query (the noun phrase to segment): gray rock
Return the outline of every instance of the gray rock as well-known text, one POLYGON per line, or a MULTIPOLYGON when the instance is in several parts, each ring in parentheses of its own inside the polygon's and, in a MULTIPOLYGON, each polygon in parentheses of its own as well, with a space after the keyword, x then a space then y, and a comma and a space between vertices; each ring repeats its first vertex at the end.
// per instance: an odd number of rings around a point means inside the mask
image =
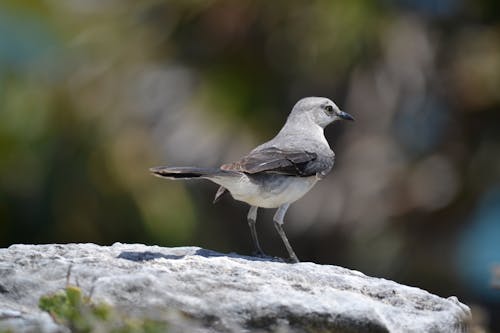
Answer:
POLYGON ((97 302, 104 301, 131 315, 173 320, 178 319, 177 327, 178 331, 201 332, 265 331, 320 332, 466 332, 471 310, 454 297, 444 299, 417 288, 401 285, 389 280, 369 277, 359 272, 335 266, 318 265, 313 263, 291 264, 231 254, 227 255, 194 247, 168 248, 135 244, 116 244, 107 248, 91 244, 43 245, 14 245, 0 251, 0 330, 9 328, 16 332, 64 332, 65 328, 56 324, 49 315, 38 309, 38 300, 43 295, 63 289, 67 283, 67 272, 71 265, 70 283, 78 285, 97 302))

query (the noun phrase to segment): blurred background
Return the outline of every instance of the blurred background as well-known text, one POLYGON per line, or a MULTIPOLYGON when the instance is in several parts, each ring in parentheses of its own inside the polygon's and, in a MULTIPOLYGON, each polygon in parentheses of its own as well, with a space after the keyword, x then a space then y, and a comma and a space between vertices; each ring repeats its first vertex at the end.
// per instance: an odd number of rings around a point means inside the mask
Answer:
MULTIPOLYGON (((148 167, 160 165, 190 165, 213 166, 236 159, 278 132, 295 102, 305 96, 326 96, 357 118, 355 123, 335 123, 325 133, 337 155, 334 171, 288 211, 285 228, 301 260, 340 265, 426 289, 441 296, 455 295, 474 308, 475 331, 500 332, 500 290, 494 288, 493 271, 500 260, 500 4, 497 0, 265 1, 1 0, 0 5, 0 246, 16 243, 91 242, 102 244, 133 242, 171 246, 195 245, 219 251, 249 254, 253 251, 246 219, 248 206, 225 197, 214 206, 211 202, 218 187, 208 182, 172 182, 149 176, 148 167)), ((271 221, 273 211, 260 209, 258 228, 264 250, 272 255, 287 256, 271 221)))

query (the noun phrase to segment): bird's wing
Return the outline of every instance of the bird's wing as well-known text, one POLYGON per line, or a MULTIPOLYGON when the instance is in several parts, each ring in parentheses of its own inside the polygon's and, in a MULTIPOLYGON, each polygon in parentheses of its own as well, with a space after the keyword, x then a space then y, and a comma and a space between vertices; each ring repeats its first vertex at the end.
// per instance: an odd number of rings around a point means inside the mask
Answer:
POLYGON ((275 147, 270 147, 263 149, 253 151, 248 155, 233 163, 223 165, 220 169, 243 172, 248 174, 267 173, 274 173, 302 177, 306 177, 316 175, 324 175, 329 172, 333 165, 333 157, 325 156, 310 152, 304 151, 298 151, 282 150, 275 147))

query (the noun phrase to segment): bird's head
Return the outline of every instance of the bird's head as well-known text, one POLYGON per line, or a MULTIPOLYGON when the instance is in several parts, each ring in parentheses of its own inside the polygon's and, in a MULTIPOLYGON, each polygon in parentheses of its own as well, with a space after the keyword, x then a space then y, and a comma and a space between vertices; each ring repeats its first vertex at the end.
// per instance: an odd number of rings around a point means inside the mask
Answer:
POLYGON ((300 119, 308 119, 323 128, 337 120, 348 120, 352 121, 355 119, 349 114, 340 110, 338 106, 334 102, 327 98, 321 97, 307 97, 298 101, 293 108, 290 116, 299 118, 300 119))

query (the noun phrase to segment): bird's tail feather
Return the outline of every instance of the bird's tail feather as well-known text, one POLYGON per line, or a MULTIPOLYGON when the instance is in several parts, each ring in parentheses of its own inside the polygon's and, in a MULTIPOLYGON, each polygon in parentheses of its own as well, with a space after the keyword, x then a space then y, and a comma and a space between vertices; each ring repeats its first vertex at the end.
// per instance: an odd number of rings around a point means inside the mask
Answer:
POLYGON ((229 176, 232 172, 225 171, 218 168, 211 168, 189 167, 154 167, 150 168, 150 172, 155 175, 163 178, 174 179, 181 179, 204 178, 208 178, 222 175, 227 173, 229 176))

